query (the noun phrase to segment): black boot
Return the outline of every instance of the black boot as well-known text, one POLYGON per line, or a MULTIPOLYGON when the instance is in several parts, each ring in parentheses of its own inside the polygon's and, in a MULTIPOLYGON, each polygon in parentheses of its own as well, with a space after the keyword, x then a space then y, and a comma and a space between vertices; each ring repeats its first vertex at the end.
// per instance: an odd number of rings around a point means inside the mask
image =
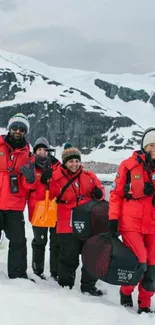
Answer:
POLYGON ((74 271, 69 274, 67 275, 69 276, 62 278, 64 277, 58 276, 58 281, 57 279, 58 284, 62 287, 69 287, 69 289, 72 289, 74 285, 75 279, 75 273, 74 271))
POLYGON ((81 292, 84 293, 88 293, 92 296, 94 296, 98 297, 103 295, 103 293, 99 288, 98 290, 95 286, 89 287, 87 287, 81 286, 81 292))
POLYGON ((139 307, 138 310, 138 314, 140 314, 144 312, 145 313, 153 313, 155 312, 151 310, 150 307, 142 307, 144 308, 139 307))
POLYGON ((62 287, 69 287, 70 291, 72 289, 74 285, 74 281, 70 279, 64 279, 59 277, 57 283, 58 281, 58 284, 62 287))
POLYGON ((127 295, 123 294, 120 290, 120 304, 125 307, 133 307, 133 304, 132 295, 127 295))
POLYGON ((75 271, 71 271, 67 273, 66 271, 66 277, 64 272, 64 277, 62 272, 61 275, 58 275, 58 279, 57 281, 60 286, 65 287, 69 287, 69 289, 72 289, 74 285, 75 279, 75 271))

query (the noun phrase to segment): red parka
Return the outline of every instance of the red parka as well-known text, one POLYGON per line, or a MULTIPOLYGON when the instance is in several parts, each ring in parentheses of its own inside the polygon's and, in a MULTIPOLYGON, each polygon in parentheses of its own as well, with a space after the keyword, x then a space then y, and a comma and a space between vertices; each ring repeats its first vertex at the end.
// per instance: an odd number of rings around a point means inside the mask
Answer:
MULTIPOLYGON (((58 203, 58 210, 57 229, 57 233, 72 233, 71 219, 72 213, 72 209, 78 205, 81 205, 92 200, 93 196, 93 190, 95 186, 99 187, 103 191, 103 195, 101 199, 102 201, 105 197, 105 191, 103 186, 99 180, 94 173, 90 171, 86 171, 81 167, 76 173, 72 174, 66 169, 61 166, 60 165, 53 174, 52 179, 50 183, 50 199, 53 199, 54 197, 58 197, 62 189, 66 184, 72 178, 77 174, 77 178, 73 182, 66 190, 62 196, 60 200, 66 203, 58 203)), ((40 192, 40 198, 41 196, 41 192, 43 193, 41 186, 39 190, 40 192)))
POLYGON ((149 174, 144 165, 146 164, 145 160, 146 158, 145 154, 141 154, 138 152, 134 152, 132 156, 128 159, 124 160, 120 165, 117 172, 115 180, 112 186, 112 190, 110 191, 109 210, 109 220, 115 219, 119 220, 119 231, 121 232, 128 231, 133 232, 131 231, 137 232, 143 234, 155 234, 155 207, 152 203, 153 195, 144 195, 144 183, 148 182, 152 182, 155 190, 155 170, 149 174), (127 174, 129 170, 130 175, 129 194, 131 194, 133 198, 129 199, 125 198, 125 186, 127 183, 127 174), (140 160, 136 158, 139 156, 140 160))
POLYGON ((0 136, 0 210, 16 210, 23 211, 26 204, 26 200, 29 189, 33 187, 33 185, 26 182, 25 178, 20 171, 20 167, 27 163, 28 160, 33 161, 33 156, 30 155, 30 151, 28 142, 22 149, 12 149, 5 141, 5 136, 0 136), (18 193, 12 194, 10 184, 10 175, 16 175, 18 182, 18 193))
MULTIPOLYGON (((35 189, 30 190, 27 203, 28 203, 28 213, 30 223, 33 215, 33 214, 36 203, 40 200, 37 195, 36 189, 39 188, 40 190, 40 187, 42 192, 43 190, 43 194, 42 199, 44 199, 45 191, 45 185, 41 183, 40 179, 42 175, 43 171, 43 169, 39 168, 35 168, 36 182, 36 184, 35 189)), ((51 167, 52 171, 56 170, 56 169, 60 164, 59 160, 57 160, 57 162, 53 164, 51 164, 51 167)))

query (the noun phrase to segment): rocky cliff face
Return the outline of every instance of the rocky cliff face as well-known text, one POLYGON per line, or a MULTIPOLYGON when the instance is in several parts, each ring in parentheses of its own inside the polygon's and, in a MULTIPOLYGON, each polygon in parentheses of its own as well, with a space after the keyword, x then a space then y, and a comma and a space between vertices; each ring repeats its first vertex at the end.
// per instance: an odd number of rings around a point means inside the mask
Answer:
MULTIPOLYGON (((9 118, 17 112, 21 112, 28 116, 31 128, 30 129, 29 139, 32 145, 38 136, 46 136, 53 146, 60 146, 67 141, 80 148, 84 154, 89 154, 93 148, 107 148, 113 151, 119 151, 129 149, 134 149, 135 145, 139 144, 142 133, 141 129, 133 120, 128 117, 124 116, 117 112, 113 112, 97 102, 87 93, 72 87, 66 87, 60 82, 48 78, 32 71, 22 69, 19 66, 14 69, 6 68, 0 68, 0 127, 6 127, 9 118)), ((130 93, 127 98, 128 90, 120 90, 117 86, 109 84, 100 80, 95 80, 96 86, 102 88, 110 98, 114 98, 118 94, 127 100, 131 96, 135 96, 130 93)), ((137 96, 141 97, 146 100, 148 95, 142 90, 137 96)))
POLYGON ((109 141, 109 148, 114 151, 125 149, 134 149, 134 145, 139 144, 142 132, 138 130, 138 125, 136 131, 136 124, 130 119, 124 116, 112 117, 96 112, 86 112, 82 104, 80 103, 75 103, 69 106, 64 107, 56 102, 51 103, 45 102, 33 102, 31 103, 17 104, 11 107, 10 106, 2 107, 0 111, 1 126, 7 126, 8 119, 17 112, 21 112, 29 116, 30 124, 31 125, 29 137, 33 145, 35 139, 42 135, 48 138, 51 144, 55 146, 61 145, 67 141, 69 141, 75 146, 79 147, 85 155, 91 151, 91 148, 104 148, 109 141), (134 127, 130 138, 126 138, 122 135, 119 134, 118 128, 127 128, 129 127, 134 127))
POLYGON ((117 96, 122 100, 125 102, 135 101, 136 100, 140 100, 146 103, 149 102, 155 107, 155 93, 152 93, 151 96, 143 89, 139 89, 135 90, 131 88, 127 87, 120 86, 120 87, 116 85, 100 79, 95 79, 94 82, 95 85, 99 88, 103 90, 104 90, 105 94, 108 98, 113 99, 117 96))

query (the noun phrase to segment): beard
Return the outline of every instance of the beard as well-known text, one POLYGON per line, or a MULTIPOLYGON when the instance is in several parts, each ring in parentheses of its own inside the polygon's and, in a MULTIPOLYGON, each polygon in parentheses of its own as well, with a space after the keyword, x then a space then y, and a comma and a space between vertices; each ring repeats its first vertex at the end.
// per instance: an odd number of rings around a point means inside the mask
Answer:
POLYGON ((18 143, 23 141, 23 135, 21 134, 17 134, 13 133, 12 135, 11 133, 11 136, 15 142, 19 142, 18 143))

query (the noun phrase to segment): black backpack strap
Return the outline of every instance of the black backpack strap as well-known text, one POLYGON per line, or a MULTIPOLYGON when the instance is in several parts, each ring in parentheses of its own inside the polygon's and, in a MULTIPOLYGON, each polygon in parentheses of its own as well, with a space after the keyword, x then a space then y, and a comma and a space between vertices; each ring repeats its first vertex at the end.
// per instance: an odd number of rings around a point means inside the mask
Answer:
POLYGON ((126 184, 130 184, 131 183, 131 179, 130 170, 128 170, 126 176, 126 184))
MULTIPOLYGON (((81 171, 78 173, 78 174, 68 181, 62 189, 60 194, 58 196, 56 200, 56 203, 60 203, 61 199, 62 196, 69 186, 73 183, 76 178, 80 175, 81 171)), ((62 202, 65 203, 65 201, 62 202)))
MULTIPOLYGON (((131 174, 129 168, 126 175, 126 182, 124 188, 124 196, 127 200, 134 199, 132 196, 131 192, 130 194, 131 178, 131 174)), ((140 155, 138 153, 136 160, 140 165, 141 162, 146 170, 147 165, 146 164, 142 159, 140 155)))
POLYGON ((132 199, 132 194, 128 192, 130 191, 130 187, 131 179, 130 170, 128 170, 126 176, 126 182, 124 188, 124 196, 127 200, 132 199))

